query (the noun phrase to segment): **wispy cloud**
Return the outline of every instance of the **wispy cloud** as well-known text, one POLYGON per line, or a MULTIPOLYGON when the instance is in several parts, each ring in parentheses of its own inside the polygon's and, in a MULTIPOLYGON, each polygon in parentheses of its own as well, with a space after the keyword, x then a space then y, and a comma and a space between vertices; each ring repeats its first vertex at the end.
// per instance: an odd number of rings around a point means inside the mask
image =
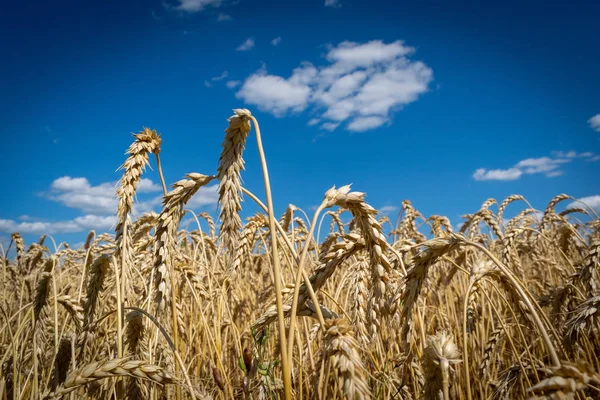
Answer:
POLYGON ((325 1, 324 5, 327 7, 341 7, 341 4, 339 0, 325 0, 325 1))
POLYGON ((111 216, 84 215, 70 220, 57 221, 53 222, 43 221, 32 221, 18 222, 8 219, 0 219, 0 232, 19 232, 25 234, 43 234, 66 233, 79 232, 89 230, 107 231, 114 227, 116 223, 116 216, 111 216))
POLYGON ((388 120, 387 118, 379 116, 369 116, 365 117, 357 117, 347 126, 350 131, 362 132, 379 127, 386 123, 388 120))
POLYGON ((552 155, 557 158, 566 158, 570 159, 581 158, 589 158, 594 156, 595 155, 591 152, 587 152, 579 153, 575 151, 572 150, 567 152, 561 151, 554 151, 553 150, 552 155))
POLYGON ((597 114, 591 118, 587 121, 591 128, 595 130, 596 131, 600 132, 600 114, 597 114))
POLYGON ((579 208, 583 206, 584 204, 588 206, 597 212, 600 213, 600 195, 591 195, 593 196, 589 196, 580 198, 573 202, 568 205, 567 208, 571 209, 572 208, 579 208))
POLYGON ((231 89, 232 89, 240 85, 241 83, 241 81, 237 80, 231 80, 227 82, 226 81, 226 86, 231 89))
POLYGON ((326 122, 322 124, 320 128, 331 132, 335 130, 339 125, 339 123, 333 122, 326 122))
POLYGON ((199 12, 209 7, 218 7, 222 5, 223 1, 221 0, 177 0, 179 4, 173 8, 182 11, 192 13, 199 12))
POLYGON ((420 95, 428 91, 428 86, 433 78, 433 71, 420 61, 412 61, 407 57, 415 52, 413 48, 405 46, 401 40, 387 44, 377 40, 364 43, 343 42, 334 47, 330 46, 326 55, 327 64, 316 68, 312 63, 304 62, 297 67, 288 78, 269 74, 264 67, 248 77, 236 95, 247 103, 255 105, 260 109, 278 116, 282 116, 289 112, 299 112, 311 107, 318 113, 323 124, 328 123, 346 124, 345 129, 352 131, 365 131, 379 127, 391 121, 392 113, 417 100, 420 95))
POLYGON ((379 209, 379 212, 384 215, 386 215, 394 212, 398 210, 399 208, 396 206, 391 206, 387 205, 389 206, 384 206, 379 209))
POLYGON ((282 39, 280 35, 279 37, 277 37, 271 40, 271 44, 274 46, 276 46, 280 43, 282 39))
POLYGON ((255 46, 255 42, 253 38, 251 37, 250 37, 244 41, 241 45, 236 48, 237 51, 250 51, 255 46))
POLYGON ((212 87, 213 83, 216 82, 220 81, 228 77, 229 76, 228 71, 224 71, 218 76, 216 76, 204 81, 205 88, 206 87, 212 87))
POLYGON ((478 181, 491 180, 500 180, 505 181, 516 180, 520 178, 523 173, 520 169, 512 168, 504 170, 500 169, 488 170, 484 168, 478 168, 473 175, 473 178, 478 181))
POLYGON ((516 167, 522 171, 527 174, 535 174, 542 173, 548 176, 558 176, 555 174, 560 172, 559 169, 562 164, 572 162, 568 159, 560 159, 562 158, 555 159, 548 157, 542 157, 540 158, 531 158, 523 160, 517 163, 516 167))
POLYGON ((566 152, 554 151, 552 157, 529 158, 520 161, 512 167, 507 169, 493 169, 479 168, 473 173, 473 178, 478 181, 494 180, 507 181, 518 180, 523 174, 542 174, 547 177, 556 177, 562 175, 563 171, 560 169, 563 164, 570 163, 574 160, 579 158, 588 161, 597 161, 597 156, 590 152, 580 153, 573 151, 566 152))
POLYGON ((229 15, 224 13, 219 13, 217 17, 217 22, 222 22, 231 21, 232 19, 233 18, 229 15))

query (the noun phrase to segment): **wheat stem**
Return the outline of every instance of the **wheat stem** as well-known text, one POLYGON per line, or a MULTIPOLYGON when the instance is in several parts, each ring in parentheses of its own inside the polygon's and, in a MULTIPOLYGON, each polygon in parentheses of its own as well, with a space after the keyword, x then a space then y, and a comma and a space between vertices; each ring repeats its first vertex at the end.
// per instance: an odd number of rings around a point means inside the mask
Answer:
POLYGON ((269 220, 269 227, 271 235, 271 253, 273 265, 275 286, 275 292, 277 305, 279 330, 280 350, 283 374, 284 394, 286 400, 291 400, 291 369, 287 355, 287 348, 283 304, 281 289, 281 270, 278 249, 278 244, 273 203, 270 186, 268 170, 259 127, 257 120, 252 116, 250 117, 255 127, 258 149, 262 167, 265 190, 265 194, 267 201, 269 220))
MULTIPOLYGON (((325 208, 325 202, 322 202, 315 212, 311 224, 307 239, 298 262, 298 270, 296 276, 290 317, 290 321, 288 341, 290 344, 288 350, 288 359, 292 361, 293 353, 293 349, 296 315, 298 307, 298 299, 300 287, 300 281, 302 276, 305 271, 303 265, 312 239, 319 214, 325 208)), ((313 301, 318 318, 321 326, 324 326, 324 320, 319 305, 316 301, 313 301)))

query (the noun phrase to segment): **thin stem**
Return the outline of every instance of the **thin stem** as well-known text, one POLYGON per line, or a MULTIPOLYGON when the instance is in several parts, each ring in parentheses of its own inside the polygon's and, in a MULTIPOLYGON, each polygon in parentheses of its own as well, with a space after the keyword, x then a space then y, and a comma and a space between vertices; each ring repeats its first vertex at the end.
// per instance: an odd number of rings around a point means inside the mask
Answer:
POLYGON ((165 197, 167 193, 167 189, 165 181, 163 174, 160 160, 159 153, 155 153, 156 160, 157 164, 157 167, 162 186, 163 190, 163 194, 165 197))
POLYGON ((444 400, 450 400, 449 390, 448 379, 448 360, 444 359, 441 366, 442 372, 443 395, 444 400))
MULTIPOLYGON (((319 303, 314 290, 310 282, 310 278, 307 273, 306 270, 302 270, 301 272, 311 300, 316 307, 319 303)), ((290 250, 296 261, 299 262, 298 256, 292 244, 280 225, 276 220, 275 222, 276 226, 284 241, 287 245, 290 250)), ((250 197, 266 212, 268 212, 267 208, 256 196, 246 189, 242 187, 241 191, 250 197)), ((322 330, 324 325, 321 325, 322 330)), ((319 310, 320 313, 320 307, 319 310)))
POLYGON ((283 305, 283 301, 281 291, 281 271, 279 259, 277 234, 275 225, 274 210, 271 192, 267 165, 261 138, 259 126, 255 117, 250 117, 255 127, 258 149, 262 166, 265 189, 265 193, 267 200, 271 239, 272 255, 276 296, 280 342, 280 349, 283 373, 284 395, 286 400, 292 399, 291 392, 291 370, 287 356, 287 342, 285 332, 285 326, 283 305))
MULTIPOLYGON (((465 385, 467 393, 467 400, 471 400, 472 398, 469 367, 468 350, 467 320, 468 306, 469 302, 468 300, 468 296, 465 296, 463 304, 463 322, 462 326, 463 344, 463 363, 465 375, 466 384, 465 385)), ((466 293, 470 293, 475 283, 474 281, 471 281, 468 286, 466 293)))
MULTIPOLYGON (((123 358, 123 335, 122 331, 123 329, 122 310, 123 306, 121 294, 119 277, 119 273, 116 261, 113 255, 111 264, 114 266, 115 272, 116 285, 117 309, 117 354, 118 358, 123 358)), ((120 397, 123 393, 123 380, 120 378, 118 378, 117 383, 117 398, 122 398, 120 397)))
MULTIPOLYGON (((171 297, 171 310, 173 331, 174 353, 178 355, 179 347, 178 319, 177 300, 177 295, 175 275, 175 271, 173 265, 173 261, 169 262, 171 285, 171 297)), ((180 392, 179 387, 176 387, 176 399, 179 400, 181 396, 180 392)), ((175 373, 177 374, 179 369, 179 365, 175 363, 175 373)))
MULTIPOLYGON (((290 316, 290 321, 288 341, 290 345, 288 349, 288 360, 293 360, 293 349, 296 313, 297 313, 300 284, 301 277, 304 270, 303 265, 305 259, 308 252, 319 214, 325 207, 325 201, 316 210, 311 223, 310 229, 299 260, 298 263, 298 270, 296 275, 292 305, 290 316)), ((319 305, 315 303, 314 306, 321 326, 324 326, 324 319, 319 305)))
POLYGON ((487 249, 483 246, 477 243, 469 241, 464 238, 457 236, 462 241, 466 244, 474 247, 485 253, 498 267, 507 277, 532 314, 535 323, 538 327, 545 343, 550 356, 555 367, 560 367, 561 363, 547 331, 542 322, 537 311, 533 305, 529 297, 525 292, 520 284, 508 268, 501 262, 487 249))
POLYGON ((141 313, 147 317, 159 330, 170 346, 181 369, 187 384, 187 388, 192 398, 198 398, 195 394, 189 377, 186 371, 185 365, 173 342, 166 331, 154 317, 143 309, 136 307, 125 307, 125 309, 134 310, 141 313))
MULTIPOLYGON (((120 258, 121 264, 120 291, 117 287, 117 299, 121 308, 125 306, 127 289, 126 285, 127 279, 128 261, 127 263, 128 253, 128 232, 129 218, 126 214, 123 223, 123 233, 121 247, 121 256, 120 258)), ((123 350, 123 339, 122 332, 119 330, 117 340, 119 349, 121 349, 118 357, 123 357, 122 348, 123 350)), ((122 318, 119 323, 119 328, 122 329, 122 318)), ((118 271, 115 269, 115 275, 118 276, 118 271)), ((119 286, 119 280, 117 276, 117 286, 119 286)), ((114 257, 112 261, 116 261, 114 257)), ((122 317, 121 313, 118 314, 122 317)))

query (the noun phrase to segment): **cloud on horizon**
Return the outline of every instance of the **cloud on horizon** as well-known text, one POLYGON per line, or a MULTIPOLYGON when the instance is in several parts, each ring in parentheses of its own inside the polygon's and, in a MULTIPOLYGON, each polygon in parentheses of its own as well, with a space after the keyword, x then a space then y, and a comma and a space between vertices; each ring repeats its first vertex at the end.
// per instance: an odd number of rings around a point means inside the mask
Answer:
POLYGON ((584 204, 592 208, 595 212, 600 213, 600 195, 591 195, 593 196, 588 196, 580 198, 573 202, 567 205, 567 209, 577 208, 581 208, 584 204))
MULTIPOLYGON (((10 219, 0 219, 0 232, 10 233, 15 232, 26 234, 40 234, 71 233, 91 230, 104 231, 112 230, 116 223, 116 214, 118 201, 115 195, 116 187, 116 182, 106 182, 93 186, 86 177, 74 177, 64 176, 52 181, 49 193, 42 193, 43 197, 56 202, 66 207, 78 210, 84 214, 68 220, 52 221, 41 218, 35 218, 25 214, 20 216, 17 221, 10 219)), ((194 209, 218 204, 218 183, 210 186, 202 187, 188 202, 185 208, 194 209)), ((136 201, 133 206, 133 214, 138 215, 152 211, 159 212, 163 198, 162 194, 143 201, 136 201)), ((147 178, 142 178, 138 186, 137 194, 146 194, 160 192, 163 190, 160 185, 147 178)))

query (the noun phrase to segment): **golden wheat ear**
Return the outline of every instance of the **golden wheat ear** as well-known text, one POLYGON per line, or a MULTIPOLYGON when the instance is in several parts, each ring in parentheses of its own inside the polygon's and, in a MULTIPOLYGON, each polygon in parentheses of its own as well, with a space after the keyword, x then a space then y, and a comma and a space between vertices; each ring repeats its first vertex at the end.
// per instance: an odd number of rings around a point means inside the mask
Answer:
POLYGON ((239 213, 241 209, 241 172, 244 168, 243 153, 251 125, 251 112, 245 109, 236 109, 233 116, 228 119, 229 124, 225 132, 225 136, 222 146, 222 152, 220 157, 218 170, 220 215, 221 225, 219 235, 223 243, 223 247, 234 250, 233 246, 237 241, 238 235, 242 225, 239 213))

